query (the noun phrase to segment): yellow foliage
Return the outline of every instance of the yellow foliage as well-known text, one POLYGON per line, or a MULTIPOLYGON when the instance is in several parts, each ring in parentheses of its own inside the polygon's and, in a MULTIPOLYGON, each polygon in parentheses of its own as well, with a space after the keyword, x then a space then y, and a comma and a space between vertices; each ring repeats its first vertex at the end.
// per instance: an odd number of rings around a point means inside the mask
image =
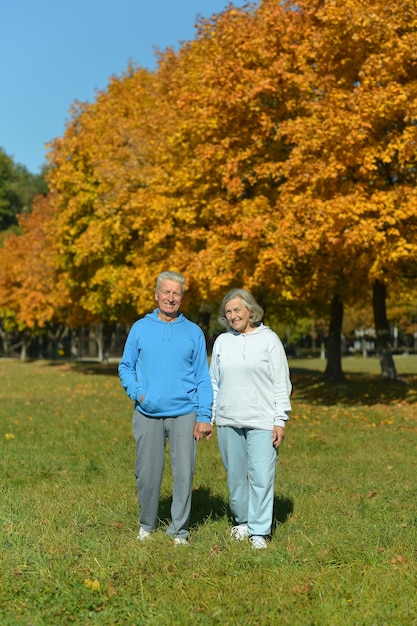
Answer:
POLYGON ((402 0, 400 5, 380 0, 335 0, 323 3, 299 0, 296 11, 288 10, 293 4, 264 0, 259 5, 228 9, 198 24, 195 40, 161 54, 156 72, 130 66, 125 75, 113 78, 92 104, 76 104, 63 137, 51 144, 49 181, 57 206, 53 247, 61 253, 54 260, 77 313, 103 319, 129 319, 152 306, 152 293, 157 272, 169 268, 184 272, 195 301, 219 299, 230 286, 246 286, 274 300, 283 299, 307 304, 324 302, 336 290, 345 300, 366 297, 372 279, 389 280, 401 275, 417 255, 416 189, 417 39, 415 0, 402 0))

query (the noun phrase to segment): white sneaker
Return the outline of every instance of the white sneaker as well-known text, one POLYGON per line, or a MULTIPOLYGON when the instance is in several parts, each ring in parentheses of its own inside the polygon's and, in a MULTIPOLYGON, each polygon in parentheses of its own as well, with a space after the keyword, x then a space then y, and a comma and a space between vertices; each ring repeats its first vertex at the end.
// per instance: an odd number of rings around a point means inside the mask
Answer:
POLYGON ((247 524, 240 524, 233 527, 232 528, 230 534, 231 535, 231 539, 235 541, 243 541, 247 536, 248 538, 248 528, 247 524))
POLYGON ((174 546, 190 545, 188 543, 188 540, 182 537, 175 537, 174 540, 174 546))
POLYGON ((151 536, 151 532, 147 531, 142 527, 141 526, 137 537, 137 539, 140 541, 144 541, 150 538, 151 536))
POLYGON ((267 543, 264 537, 260 536, 252 535, 249 539, 250 543, 251 542, 253 550, 254 549, 266 549, 267 547, 267 543))

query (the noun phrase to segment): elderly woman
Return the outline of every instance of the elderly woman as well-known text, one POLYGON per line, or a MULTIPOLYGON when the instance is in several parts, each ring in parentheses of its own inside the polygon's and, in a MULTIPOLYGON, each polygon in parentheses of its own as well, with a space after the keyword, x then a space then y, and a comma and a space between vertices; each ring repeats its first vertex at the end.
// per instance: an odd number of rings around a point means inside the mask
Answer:
POLYGON ((249 292, 242 289, 233 289, 223 299, 218 321, 229 330, 216 339, 213 348, 210 371, 214 392, 213 416, 217 429, 220 454, 227 473, 227 481, 230 494, 230 507, 237 524, 231 529, 231 538, 242 542, 247 536, 254 549, 262 549, 267 547, 266 537, 271 534, 273 511, 275 474, 279 447, 284 438, 284 430, 291 407, 289 398, 291 391, 288 363, 282 343, 275 333, 261 322, 264 312, 249 292))

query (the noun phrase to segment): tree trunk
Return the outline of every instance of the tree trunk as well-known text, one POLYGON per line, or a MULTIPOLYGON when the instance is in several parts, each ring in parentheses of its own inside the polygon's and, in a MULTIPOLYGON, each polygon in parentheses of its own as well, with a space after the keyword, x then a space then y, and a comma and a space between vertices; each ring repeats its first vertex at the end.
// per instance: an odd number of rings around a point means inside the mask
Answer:
POLYGON ((95 342, 97 346, 97 357, 100 363, 104 361, 104 342, 103 323, 99 322, 100 323, 92 324, 91 329, 95 342))
POLYGON ((373 283, 373 310, 376 335, 376 352, 380 361, 381 371, 382 377, 394 380, 397 378, 397 373, 393 358, 390 340, 390 334, 389 325, 386 312, 386 285, 378 280, 373 283))
POLYGON ((24 331, 22 334, 21 347, 20 358, 23 362, 24 361, 28 358, 28 349, 30 346, 32 340, 31 339, 24 331))
POLYGON ((341 342, 343 315, 343 303, 339 295, 335 294, 332 299, 330 309, 330 318, 328 338, 327 349, 327 363, 324 378, 336 382, 340 382, 344 380, 344 375, 342 370, 341 355, 341 342))
POLYGON ((11 355, 11 349, 9 333, 3 329, 0 324, 0 340, 1 338, 3 348, 2 351, 0 349, 0 354, 1 356, 10 357, 11 355))

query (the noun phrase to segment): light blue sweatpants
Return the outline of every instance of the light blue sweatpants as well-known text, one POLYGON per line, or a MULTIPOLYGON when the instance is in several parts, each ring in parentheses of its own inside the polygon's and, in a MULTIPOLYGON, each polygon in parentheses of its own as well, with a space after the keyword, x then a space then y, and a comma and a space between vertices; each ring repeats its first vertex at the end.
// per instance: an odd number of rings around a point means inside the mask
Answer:
POLYGON ((193 436, 193 431, 196 418, 195 413, 174 417, 162 418, 150 418, 135 410, 132 422, 136 448, 135 472, 137 491, 140 509, 139 525, 149 532, 155 529, 157 525, 160 491, 164 467, 166 438, 169 442, 170 457, 173 482, 173 489, 171 511, 171 518, 172 522, 166 533, 177 537, 188 538, 188 531, 191 508, 192 485, 196 458, 196 443, 193 436))
POLYGON ((225 426, 218 426, 217 431, 220 454, 227 473, 227 482, 230 494, 230 508, 235 519, 238 524, 248 523, 249 535, 267 535, 271 533, 274 498, 274 488, 277 458, 277 452, 272 443, 272 432, 258 429, 236 428, 225 426))

